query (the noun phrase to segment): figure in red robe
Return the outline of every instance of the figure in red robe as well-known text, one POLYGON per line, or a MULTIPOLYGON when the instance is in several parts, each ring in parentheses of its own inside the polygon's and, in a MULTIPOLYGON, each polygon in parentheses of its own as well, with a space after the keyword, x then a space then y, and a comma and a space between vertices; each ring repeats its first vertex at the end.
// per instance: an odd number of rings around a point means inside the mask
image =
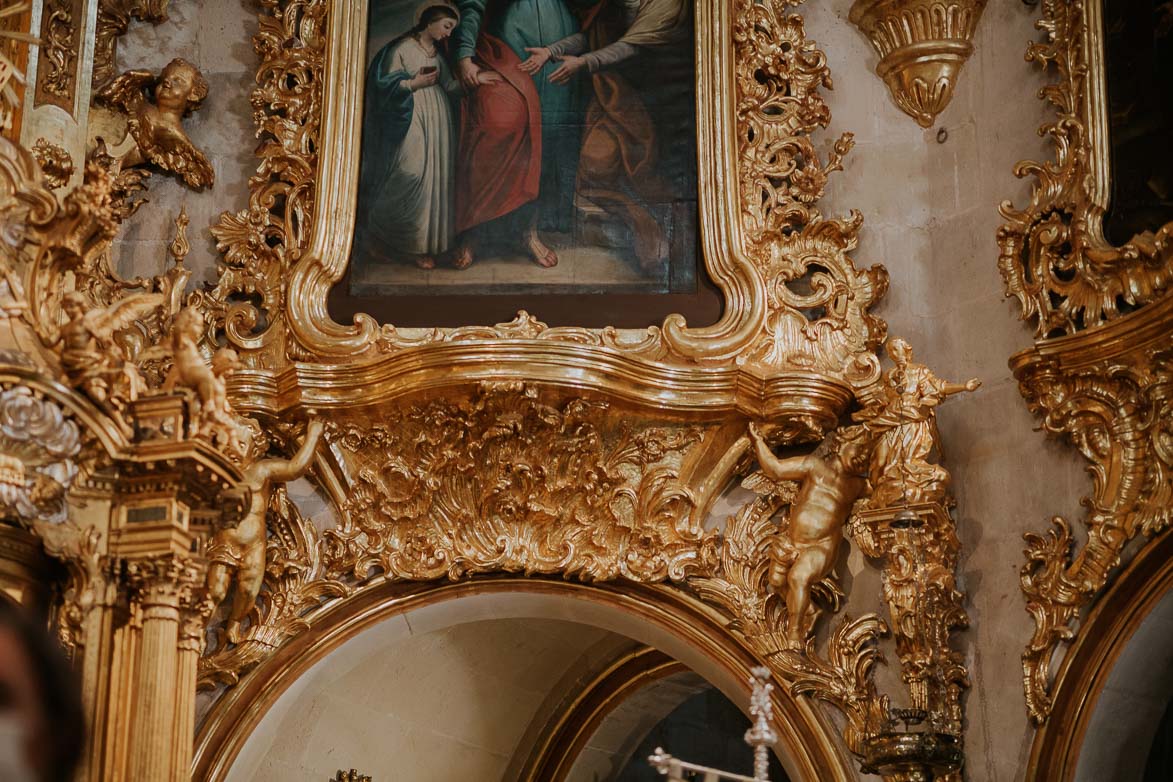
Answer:
POLYGON ((464 86, 456 170, 456 222, 461 241, 453 262, 458 269, 471 265, 480 239, 488 234, 518 237, 530 257, 541 267, 556 266, 558 257, 538 235, 539 226, 561 231, 570 220, 581 122, 576 83, 551 83, 552 64, 540 74, 527 74, 518 67, 529 48, 546 46, 578 31, 578 22, 563 0, 458 0, 462 18, 453 36, 457 74, 464 86), (485 85, 482 71, 498 73, 501 79, 485 85))

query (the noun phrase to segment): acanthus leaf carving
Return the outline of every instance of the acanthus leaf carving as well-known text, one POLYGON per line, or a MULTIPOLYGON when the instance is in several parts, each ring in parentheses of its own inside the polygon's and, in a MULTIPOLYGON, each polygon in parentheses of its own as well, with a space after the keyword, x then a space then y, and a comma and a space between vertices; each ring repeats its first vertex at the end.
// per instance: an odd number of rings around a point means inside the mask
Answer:
POLYGON ((326 439, 343 453, 350 480, 341 526, 324 533, 330 572, 364 578, 375 567, 392 579, 460 578, 478 572, 556 573, 588 580, 630 579, 637 581, 682 580, 692 573, 710 568, 716 554, 716 535, 695 527, 688 520, 695 501, 691 491, 678 481, 681 455, 701 438, 698 429, 642 426, 631 419, 606 416, 607 403, 575 398, 559 407, 542 402, 535 388, 519 384, 484 384, 465 404, 438 400, 415 404, 389 421, 372 426, 330 424, 326 439))
MULTIPOLYGON (((1022 394, 1032 412, 1041 415, 1045 432, 1068 439, 1088 461, 1093 481, 1093 494, 1085 500, 1087 539, 1079 548, 1068 520, 1056 516, 1047 534, 1026 533, 1026 559, 1019 580, 1036 628, 1023 656, 1024 681, 1028 710, 1037 725, 1047 720, 1051 707, 1051 661, 1078 633, 1081 613, 1114 575, 1130 542, 1140 536, 1152 537, 1168 528, 1173 520, 1173 461, 1169 448, 1168 422, 1173 416, 1173 346, 1170 342, 1168 308, 1164 302, 1134 316, 1155 321, 1161 336, 1147 344, 1141 339, 1118 354, 1107 353, 1078 369, 1065 368, 1060 360, 1044 358, 1033 351, 1021 355, 1015 369, 1022 394)), ((1137 328, 1132 335, 1140 337, 1145 331, 1137 328)), ((1129 324, 1122 321, 1116 328, 1127 329, 1129 324)))
POLYGON ((846 219, 824 219, 816 208, 831 173, 842 170, 842 161, 853 145, 852 134, 841 134, 824 160, 811 142, 811 132, 830 123, 830 113, 818 89, 833 86, 825 55, 806 36, 802 16, 787 12, 795 3, 785 0, 739 0, 733 35, 738 54, 736 68, 740 198, 745 250, 765 281, 768 309, 762 332, 740 360, 774 369, 786 366, 816 369, 842 377, 857 386, 873 381, 879 370, 871 352, 883 341, 887 325, 868 311, 887 292, 887 273, 880 265, 858 271, 847 253, 856 248, 863 217, 855 211, 846 219))
POLYGON ((1173 278, 1173 223, 1136 236, 1118 248, 1109 243, 1103 235, 1102 221, 1108 202, 1097 172, 1109 153, 1104 140, 1107 136, 1106 99, 1097 80, 1102 76, 1089 70, 1089 47, 1102 45, 1102 37, 1089 29, 1090 13, 1098 23, 1100 12, 1084 0, 1057 0, 1043 4, 1044 16, 1037 23, 1046 40, 1030 43, 1025 58, 1055 72, 1055 80, 1039 92, 1055 109, 1057 117, 1041 126, 1038 133, 1051 137, 1056 159, 1044 162, 1022 161, 1014 168, 1015 176, 1035 178, 1029 203, 1020 209, 1005 201, 999 210, 1007 222, 998 230, 999 267, 1008 295, 1019 299, 1023 320, 1034 321, 1037 338, 1061 336, 1105 324, 1162 296, 1173 278))
POLYGON ((887 628, 877 616, 867 615, 854 620, 845 616, 828 638, 825 657, 817 650, 814 638, 808 639, 803 650, 782 650, 771 662, 790 684, 792 693, 809 695, 832 704, 848 718, 844 736, 846 746, 857 755, 864 755, 867 739, 882 732, 890 723, 888 698, 878 693, 874 683, 873 668, 884 659, 877 646, 879 639, 887 635, 887 628))

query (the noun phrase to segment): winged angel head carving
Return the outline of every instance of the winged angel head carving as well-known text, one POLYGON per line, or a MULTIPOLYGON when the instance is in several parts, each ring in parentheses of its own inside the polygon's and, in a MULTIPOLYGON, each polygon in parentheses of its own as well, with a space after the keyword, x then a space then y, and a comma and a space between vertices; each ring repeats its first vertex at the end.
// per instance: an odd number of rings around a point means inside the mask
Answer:
POLYGON ((206 157, 194 144, 184 130, 181 120, 199 107, 208 94, 208 84, 197 68, 185 59, 176 58, 163 68, 158 77, 146 70, 133 70, 123 73, 98 93, 97 102, 125 113, 128 118, 128 136, 133 138, 134 146, 121 154, 121 165, 123 169, 149 164, 178 175, 192 188, 201 189, 212 186, 214 179, 213 169, 206 157))

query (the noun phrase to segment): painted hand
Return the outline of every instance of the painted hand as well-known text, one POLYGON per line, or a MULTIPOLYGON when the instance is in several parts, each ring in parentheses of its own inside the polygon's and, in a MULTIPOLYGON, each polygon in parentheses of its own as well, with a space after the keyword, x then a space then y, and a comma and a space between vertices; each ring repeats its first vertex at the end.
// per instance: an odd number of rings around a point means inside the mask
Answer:
POLYGON ((465 89, 470 91, 476 89, 479 83, 478 75, 482 70, 469 58, 462 58, 457 65, 457 75, 461 84, 465 89))
POLYGON ((981 380, 977 378, 972 378, 966 382, 965 386, 966 390, 972 392, 977 390, 981 385, 981 380))
POLYGON ((438 69, 434 69, 428 72, 420 72, 408 82, 411 89, 414 91, 438 84, 439 78, 439 73, 438 69))
POLYGON ((500 83, 503 81, 503 77, 497 72, 490 70, 480 70, 477 76, 477 84, 482 86, 500 83))
POLYGON ((534 77, 551 58, 550 50, 545 47, 526 47, 525 51, 531 55, 518 66, 523 72, 534 77))
POLYGON ((557 84, 567 84, 574 75, 586 67, 586 62, 582 57, 574 56, 566 56, 561 59, 561 63, 557 69, 549 76, 549 82, 557 84))

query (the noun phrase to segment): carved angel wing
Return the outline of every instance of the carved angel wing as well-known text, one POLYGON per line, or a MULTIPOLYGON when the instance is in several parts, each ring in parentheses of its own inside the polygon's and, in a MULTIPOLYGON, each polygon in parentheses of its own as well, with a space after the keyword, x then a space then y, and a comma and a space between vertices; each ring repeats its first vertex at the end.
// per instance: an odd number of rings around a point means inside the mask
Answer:
POLYGON ((164 169, 180 175, 187 185, 195 189, 210 187, 214 184, 214 172, 205 155, 190 141, 185 139, 175 139, 172 148, 165 148, 159 144, 148 147, 141 147, 150 161, 164 169))
POLYGON ((792 502, 798 487, 797 481, 784 481, 776 482, 767 477, 764 473, 759 471, 751 474, 744 478, 741 483, 742 487, 764 497, 779 497, 784 502, 792 502))
POLYGON ((90 310, 84 317, 87 329, 100 341, 110 341, 113 337, 114 333, 151 314, 164 303, 164 295, 157 293, 139 293, 127 297, 106 308, 90 310))
POLYGON ((149 70, 130 70, 117 77, 113 81, 98 92, 96 99, 100 105, 118 109, 131 116, 135 114, 145 101, 144 90, 154 85, 156 78, 149 70))

